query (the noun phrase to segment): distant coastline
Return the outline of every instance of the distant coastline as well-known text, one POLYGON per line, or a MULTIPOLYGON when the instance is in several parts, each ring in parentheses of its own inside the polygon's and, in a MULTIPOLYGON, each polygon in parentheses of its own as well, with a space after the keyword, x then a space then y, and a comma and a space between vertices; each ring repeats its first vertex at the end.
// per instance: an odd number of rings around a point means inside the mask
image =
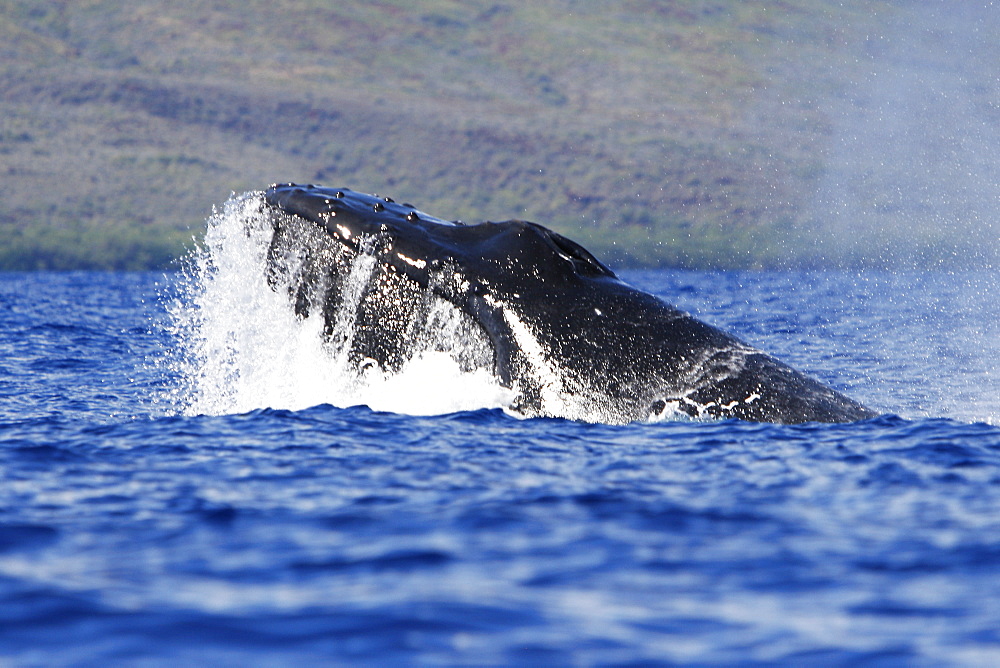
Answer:
MULTIPOLYGON (((469 220, 524 218, 544 224, 578 241, 615 267, 751 268, 877 265, 940 266, 968 256, 995 263, 997 247, 982 248, 983 214, 973 211, 963 232, 885 198, 899 173, 867 173, 864 185, 875 194, 843 193, 880 216, 846 228, 817 207, 857 164, 843 162, 845 107, 859 114, 881 102, 852 93, 877 70, 888 40, 920 7, 889 2, 794 0, 777 9, 762 0, 729 5, 638 2, 611 9, 602 3, 541 2, 526 6, 489 2, 341 3, 334 9, 292 2, 244 3, 228 0, 205 7, 125 7, 106 0, 82 5, 45 0, 8 2, 0 16, 0 153, 5 186, 0 203, 0 270, 71 269, 135 270, 169 267, 200 234, 206 217, 232 193, 262 188, 275 181, 317 182, 390 195, 439 216, 469 220)), ((969 108, 990 109, 990 89, 969 85, 969 108)), ((949 52, 927 48, 923 67, 940 69, 949 52)), ((996 23, 983 26, 979 39, 988 44, 996 23)), ((951 20, 979 23, 972 15, 951 20)))

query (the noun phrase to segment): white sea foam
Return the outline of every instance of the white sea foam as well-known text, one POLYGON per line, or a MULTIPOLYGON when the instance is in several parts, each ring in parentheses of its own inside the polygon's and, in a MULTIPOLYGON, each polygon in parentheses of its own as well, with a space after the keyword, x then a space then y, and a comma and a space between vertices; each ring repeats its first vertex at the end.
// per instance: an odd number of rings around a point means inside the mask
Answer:
MULTIPOLYGON (((359 375, 348 363, 346 349, 332 347, 323 336, 323 315, 297 316, 284 289, 273 289, 267 281, 266 257, 273 230, 261 210, 260 192, 235 196, 210 217, 203 246, 191 255, 180 295, 171 308, 175 332, 183 350, 176 368, 181 380, 173 403, 185 414, 232 414, 265 407, 296 410, 323 403, 343 407, 362 404, 380 410, 412 414, 436 414, 509 405, 512 397, 485 368, 466 371, 437 341, 413 357, 397 374, 386 374, 374 366, 359 375)), ((363 259, 353 267, 349 289, 360 290, 371 275, 371 259, 363 259)), ((433 312, 435 330, 445 337, 456 334, 439 308, 433 312)), ((334 324, 335 332, 352 328, 342 315, 334 324)))

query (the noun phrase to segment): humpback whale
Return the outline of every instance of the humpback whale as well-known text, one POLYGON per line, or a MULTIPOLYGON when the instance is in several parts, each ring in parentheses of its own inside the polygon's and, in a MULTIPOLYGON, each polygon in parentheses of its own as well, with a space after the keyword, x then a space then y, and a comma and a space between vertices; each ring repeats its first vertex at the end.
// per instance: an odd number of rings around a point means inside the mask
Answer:
POLYGON ((441 310, 452 313, 449 337, 435 339, 437 349, 455 347, 455 359, 468 369, 488 368, 514 398, 510 408, 520 414, 618 424, 670 415, 782 423, 857 421, 877 413, 731 335, 625 283, 582 246, 538 224, 521 220, 468 224, 435 218, 408 204, 347 189, 287 183, 272 185, 262 194, 261 209, 273 230, 267 257, 268 282, 276 290, 285 291, 298 316, 322 315, 326 343, 344 349, 358 372, 373 368, 394 373, 427 346, 427 335, 441 326, 441 310))

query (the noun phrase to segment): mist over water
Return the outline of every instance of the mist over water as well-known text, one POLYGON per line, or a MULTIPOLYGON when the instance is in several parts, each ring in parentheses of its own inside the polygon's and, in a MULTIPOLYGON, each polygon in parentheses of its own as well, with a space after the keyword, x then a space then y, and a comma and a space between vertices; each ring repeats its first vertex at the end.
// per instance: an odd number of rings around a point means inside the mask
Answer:
POLYGON ((1000 90, 1000 9, 993 2, 907 2, 883 34, 868 35, 862 57, 838 65, 844 71, 831 74, 843 83, 822 105, 833 126, 823 160, 825 166, 812 207, 812 218, 819 234, 818 249, 825 258, 849 265, 962 269, 997 265, 1000 254, 1000 90))

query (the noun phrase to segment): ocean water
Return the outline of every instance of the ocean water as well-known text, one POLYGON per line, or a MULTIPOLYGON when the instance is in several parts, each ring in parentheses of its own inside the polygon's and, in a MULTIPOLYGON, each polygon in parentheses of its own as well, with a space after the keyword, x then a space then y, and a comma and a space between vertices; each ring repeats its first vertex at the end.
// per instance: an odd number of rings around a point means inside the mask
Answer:
POLYGON ((620 426, 518 418, 503 411, 504 393, 487 378, 464 376, 441 360, 426 359, 400 376, 347 388, 306 324, 287 319, 238 261, 244 249, 186 274, 0 274, 0 666, 229 665, 997 665, 1000 661, 1000 301, 997 276, 986 273, 765 273, 625 272, 624 278, 730 331, 887 414, 857 424, 782 426, 737 422, 666 422, 620 426))

